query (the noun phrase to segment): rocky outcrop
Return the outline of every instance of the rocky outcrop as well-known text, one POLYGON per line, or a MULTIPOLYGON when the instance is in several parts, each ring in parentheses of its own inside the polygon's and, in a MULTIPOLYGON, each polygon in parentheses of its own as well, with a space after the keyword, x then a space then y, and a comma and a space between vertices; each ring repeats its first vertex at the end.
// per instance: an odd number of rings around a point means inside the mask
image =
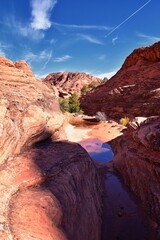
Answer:
POLYGON ((159 42, 151 46, 138 49, 133 51, 130 56, 128 56, 121 69, 108 81, 103 85, 96 87, 90 94, 90 92, 81 98, 81 106, 85 113, 92 115, 99 111, 105 112, 107 116, 113 117, 119 119, 124 116, 128 116, 133 119, 136 116, 144 116, 159 115, 160 113, 159 100, 160 102, 160 42, 159 42))
POLYGON ((38 141, 44 140, 50 136, 54 135, 60 129, 64 122, 64 117, 59 108, 59 105, 57 100, 53 93, 43 82, 36 80, 33 73, 30 72, 29 68, 26 64, 22 64, 18 63, 18 68, 16 67, 17 63, 13 63, 12 61, 8 60, 1 56, 0 61, 0 129, 0 156, 1 154, 0 162, 1 164, 9 159, 8 158, 14 154, 19 154, 23 146, 29 146, 38 141))
POLYGON ((101 197, 102 193, 100 176, 96 166, 86 152, 77 144, 70 143, 66 141, 57 141, 64 138, 63 131, 63 127, 65 120, 59 108, 59 104, 52 90, 47 87, 44 83, 36 79, 30 69, 24 62, 16 63, 2 57, 0 59, 0 157, 0 239, 4 240, 8 239, 29 240, 35 239, 40 240, 49 240, 53 239, 62 240, 77 240, 100 239, 101 217, 101 197))
POLYGON ((114 167, 121 177, 123 178, 124 182, 133 192, 139 199, 145 211, 150 219, 150 223, 153 229, 157 231, 157 239, 159 239, 160 235, 160 184, 159 180, 160 174, 160 117, 155 117, 147 120, 142 123, 140 127, 135 130, 130 128, 124 132, 124 135, 119 137, 115 139, 110 142, 115 154, 113 161, 114 167))
POLYGON ((15 67, 23 71, 28 75, 26 76, 34 77, 34 75, 31 69, 25 61, 21 60, 17 62, 15 62, 15 67))
MULTIPOLYGON (((50 240, 54 239, 63 240, 69 239, 82 240, 93 239, 97 240, 100 239, 101 215, 101 188, 99 176, 95 167, 91 159, 86 153, 84 149, 77 144, 66 142, 45 142, 37 145, 31 149, 27 149, 22 155, 15 157, 10 161, 2 166, 0 178, 1 184, 1 196, 0 200, 1 210, 1 231, 14 239, 25 240, 37 239, 42 239, 50 240)), ((2 240, 7 239, 1 237, 2 240)))
POLYGON ((101 84, 102 80, 93 76, 89 74, 77 72, 60 72, 56 73, 52 73, 47 76, 44 80, 47 83, 56 86, 59 92, 59 96, 62 97, 64 97, 72 94, 75 92, 77 92, 80 96, 81 92, 81 88, 82 89, 84 85, 88 85, 92 83, 96 86, 99 86, 97 85, 101 84))

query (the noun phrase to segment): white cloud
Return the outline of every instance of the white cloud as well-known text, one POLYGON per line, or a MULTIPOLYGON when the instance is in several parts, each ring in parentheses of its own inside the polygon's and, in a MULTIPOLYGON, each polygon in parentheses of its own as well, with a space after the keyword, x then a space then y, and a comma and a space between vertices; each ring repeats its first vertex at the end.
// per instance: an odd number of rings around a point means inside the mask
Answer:
POLYGON ((37 30, 45 30, 51 27, 51 24, 50 17, 52 9, 53 9, 57 2, 57 0, 33 0, 31 1, 32 13, 32 20, 30 25, 32 29, 37 30))
POLYGON ((112 44, 115 45, 115 43, 118 39, 118 36, 116 36, 116 37, 112 39, 112 44))
POLYGON ((103 45, 103 43, 99 40, 89 35, 85 34, 77 34, 78 37, 80 37, 80 39, 85 40, 89 42, 94 44, 103 45))
POLYGON ((20 35, 24 37, 29 37, 31 39, 36 40, 40 40, 44 38, 45 34, 40 30, 36 30, 32 29, 30 25, 28 24, 23 24, 20 22, 16 20, 14 15, 12 15, 10 16, 5 19, 5 23, 7 27, 11 30, 9 31, 13 31, 14 34, 20 35))
POLYGON ((28 26, 22 26, 21 23, 17 23, 16 29, 17 27, 17 32, 23 36, 24 37, 30 37, 35 40, 39 40, 43 39, 45 35, 42 31, 36 30, 34 30, 28 26))
POLYGON ((147 40, 147 41, 154 42, 160 41, 160 37, 153 36, 147 35, 141 33, 137 33, 137 36, 143 38, 147 40))
POLYGON ((67 24, 62 24, 55 22, 54 21, 53 26, 63 28, 65 28, 69 30, 75 30, 73 29, 84 30, 103 30, 107 31, 105 30, 109 30, 112 29, 108 26, 94 25, 81 25, 69 24, 71 25, 67 24))
POLYGON ((106 55, 105 54, 101 54, 103 55, 98 56, 98 60, 103 61, 106 59, 106 55))
POLYGON ((58 62, 57 63, 66 61, 72 58, 72 56, 68 55, 63 55, 65 56, 58 57, 54 59, 54 62, 58 62))
POLYGON ((98 78, 102 79, 106 78, 105 77, 109 79, 116 74, 118 70, 110 72, 108 72, 97 75, 98 78))

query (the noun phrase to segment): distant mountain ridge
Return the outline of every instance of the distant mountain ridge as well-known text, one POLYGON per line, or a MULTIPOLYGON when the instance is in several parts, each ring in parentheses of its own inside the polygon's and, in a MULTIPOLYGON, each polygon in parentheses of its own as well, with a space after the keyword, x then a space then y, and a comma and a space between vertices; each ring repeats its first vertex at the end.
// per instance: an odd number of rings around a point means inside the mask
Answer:
POLYGON ((60 94, 60 96, 65 96, 69 94, 73 94, 75 92, 79 93, 77 94, 80 95, 81 93, 81 89, 82 89, 84 85, 88 85, 92 83, 95 83, 95 85, 100 85, 102 82, 102 80, 89 74, 81 72, 59 72, 55 73, 50 73, 44 80, 57 88, 60 94))
POLYGON ((92 92, 87 94, 81 98, 81 106, 85 113, 93 115, 99 111, 105 112, 108 116, 116 118, 120 118, 124 116, 134 117, 137 116, 143 116, 160 115, 160 41, 150 46, 137 49, 132 52, 126 59, 121 69, 108 81, 103 85, 96 87, 92 92))

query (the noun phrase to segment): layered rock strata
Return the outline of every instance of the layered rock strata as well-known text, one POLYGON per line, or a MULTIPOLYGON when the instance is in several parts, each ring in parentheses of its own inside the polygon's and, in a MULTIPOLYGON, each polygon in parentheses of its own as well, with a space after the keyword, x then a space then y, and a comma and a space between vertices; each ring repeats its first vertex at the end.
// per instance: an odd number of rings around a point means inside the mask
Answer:
POLYGON ((52 73, 47 76, 44 80, 47 83, 53 85, 58 89, 60 97, 64 97, 72 94, 75 92, 81 95, 81 89, 82 89, 84 85, 94 84, 96 86, 101 84, 102 82, 102 80, 89 74, 88 74, 81 72, 59 72, 57 73, 52 73))
POLYGON ((77 240, 100 239, 101 215, 101 189, 99 172, 91 159, 85 151, 77 144, 61 141, 57 141, 65 138, 63 128, 65 121, 64 117, 60 110, 57 98, 51 89, 50 89, 41 81, 36 79, 28 65, 22 61, 15 63, 3 57, 0 57, 0 145, 0 239, 5 240, 30 240, 34 239, 41 240, 49 240, 53 239, 62 240, 77 240))
POLYGON ((27 149, 24 153, 19 156, 15 157, 10 161, 2 165, 0 178, 1 184, 1 196, 0 200, 1 210, 1 239, 5 239, 6 235, 10 239, 29 240, 34 239, 41 240, 45 239, 50 240, 56 239, 61 240, 71 239, 82 240, 93 239, 97 240, 100 239, 101 223, 101 188, 99 176, 95 167, 91 159, 79 145, 67 142, 45 142, 38 145, 31 149, 27 149))
POLYGON ((127 58, 122 67, 115 76, 114 76, 103 85, 99 86, 81 98, 81 106, 85 113, 92 115, 95 115, 99 111, 104 112, 108 116, 119 119, 125 116, 130 116, 128 117, 133 118, 136 116, 143 116, 145 117, 160 114, 160 64, 160 41, 151 46, 138 49, 134 50, 127 58))
POLYGON ((130 188, 140 201, 145 211, 150 218, 152 227, 157 231, 158 240, 160 236, 160 179, 160 117, 155 117, 143 122, 136 130, 132 129, 128 129, 123 135, 114 140, 110 142, 115 154, 113 161, 114 167, 118 172, 123 179, 124 183, 130 188))

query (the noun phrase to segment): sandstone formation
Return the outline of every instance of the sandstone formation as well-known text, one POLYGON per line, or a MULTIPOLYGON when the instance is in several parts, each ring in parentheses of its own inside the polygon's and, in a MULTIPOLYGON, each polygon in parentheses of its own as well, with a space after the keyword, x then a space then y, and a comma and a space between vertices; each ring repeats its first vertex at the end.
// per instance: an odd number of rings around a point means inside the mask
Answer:
POLYGON ((80 95, 81 94, 81 90, 84 85, 88 85, 94 82, 96 86, 97 85, 101 84, 102 80, 93 76, 89 74, 77 72, 59 72, 57 73, 52 73, 47 76, 44 80, 45 82, 55 86, 58 89, 60 98, 61 97, 64 97, 72 94, 75 92, 76 92, 80 95))
POLYGON ((19 154, 22 147, 31 145, 35 142, 42 140, 44 140, 55 133, 60 129, 64 122, 64 118, 59 108, 59 104, 52 91, 42 82, 36 79, 30 69, 24 62, 13 63, 12 61, 8 60, 3 57, 0 57, 0 126, 0 139, 1 137, 0 146, 0 162, 1 164, 14 154, 19 154), (18 63, 18 68, 16 67, 18 63))
POLYGON ((105 112, 107 116, 113 117, 119 119, 124 116, 128 116, 132 118, 136 116, 144 116, 159 115, 160 113, 160 51, 160 41, 151 46, 138 49, 133 51, 130 56, 128 56, 121 69, 108 81, 103 85, 99 86, 81 98, 81 106, 85 113, 92 115, 99 111, 105 112))
POLYGON ((100 239, 101 215, 101 196, 102 192, 99 172, 93 162, 84 149, 77 144, 70 143, 66 141, 58 141, 58 139, 64 139, 63 128, 65 120, 59 108, 59 104, 53 92, 42 82, 36 79, 28 66, 22 61, 15 63, 0 56, 0 153, 0 240, 54 240, 77 240, 100 239))
POLYGON ((130 128, 124 132, 124 135, 119 137, 115 139, 110 142, 115 154, 113 161, 114 167, 122 178, 124 182, 133 192, 137 196, 141 202, 141 204, 150 219, 150 223, 153 230, 156 230, 157 237, 152 236, 148 239, 159 239, 160 237, 160 179, 160 117, 155 117, 147 120, 142 123, 141 126, 136 129, 130 128))

